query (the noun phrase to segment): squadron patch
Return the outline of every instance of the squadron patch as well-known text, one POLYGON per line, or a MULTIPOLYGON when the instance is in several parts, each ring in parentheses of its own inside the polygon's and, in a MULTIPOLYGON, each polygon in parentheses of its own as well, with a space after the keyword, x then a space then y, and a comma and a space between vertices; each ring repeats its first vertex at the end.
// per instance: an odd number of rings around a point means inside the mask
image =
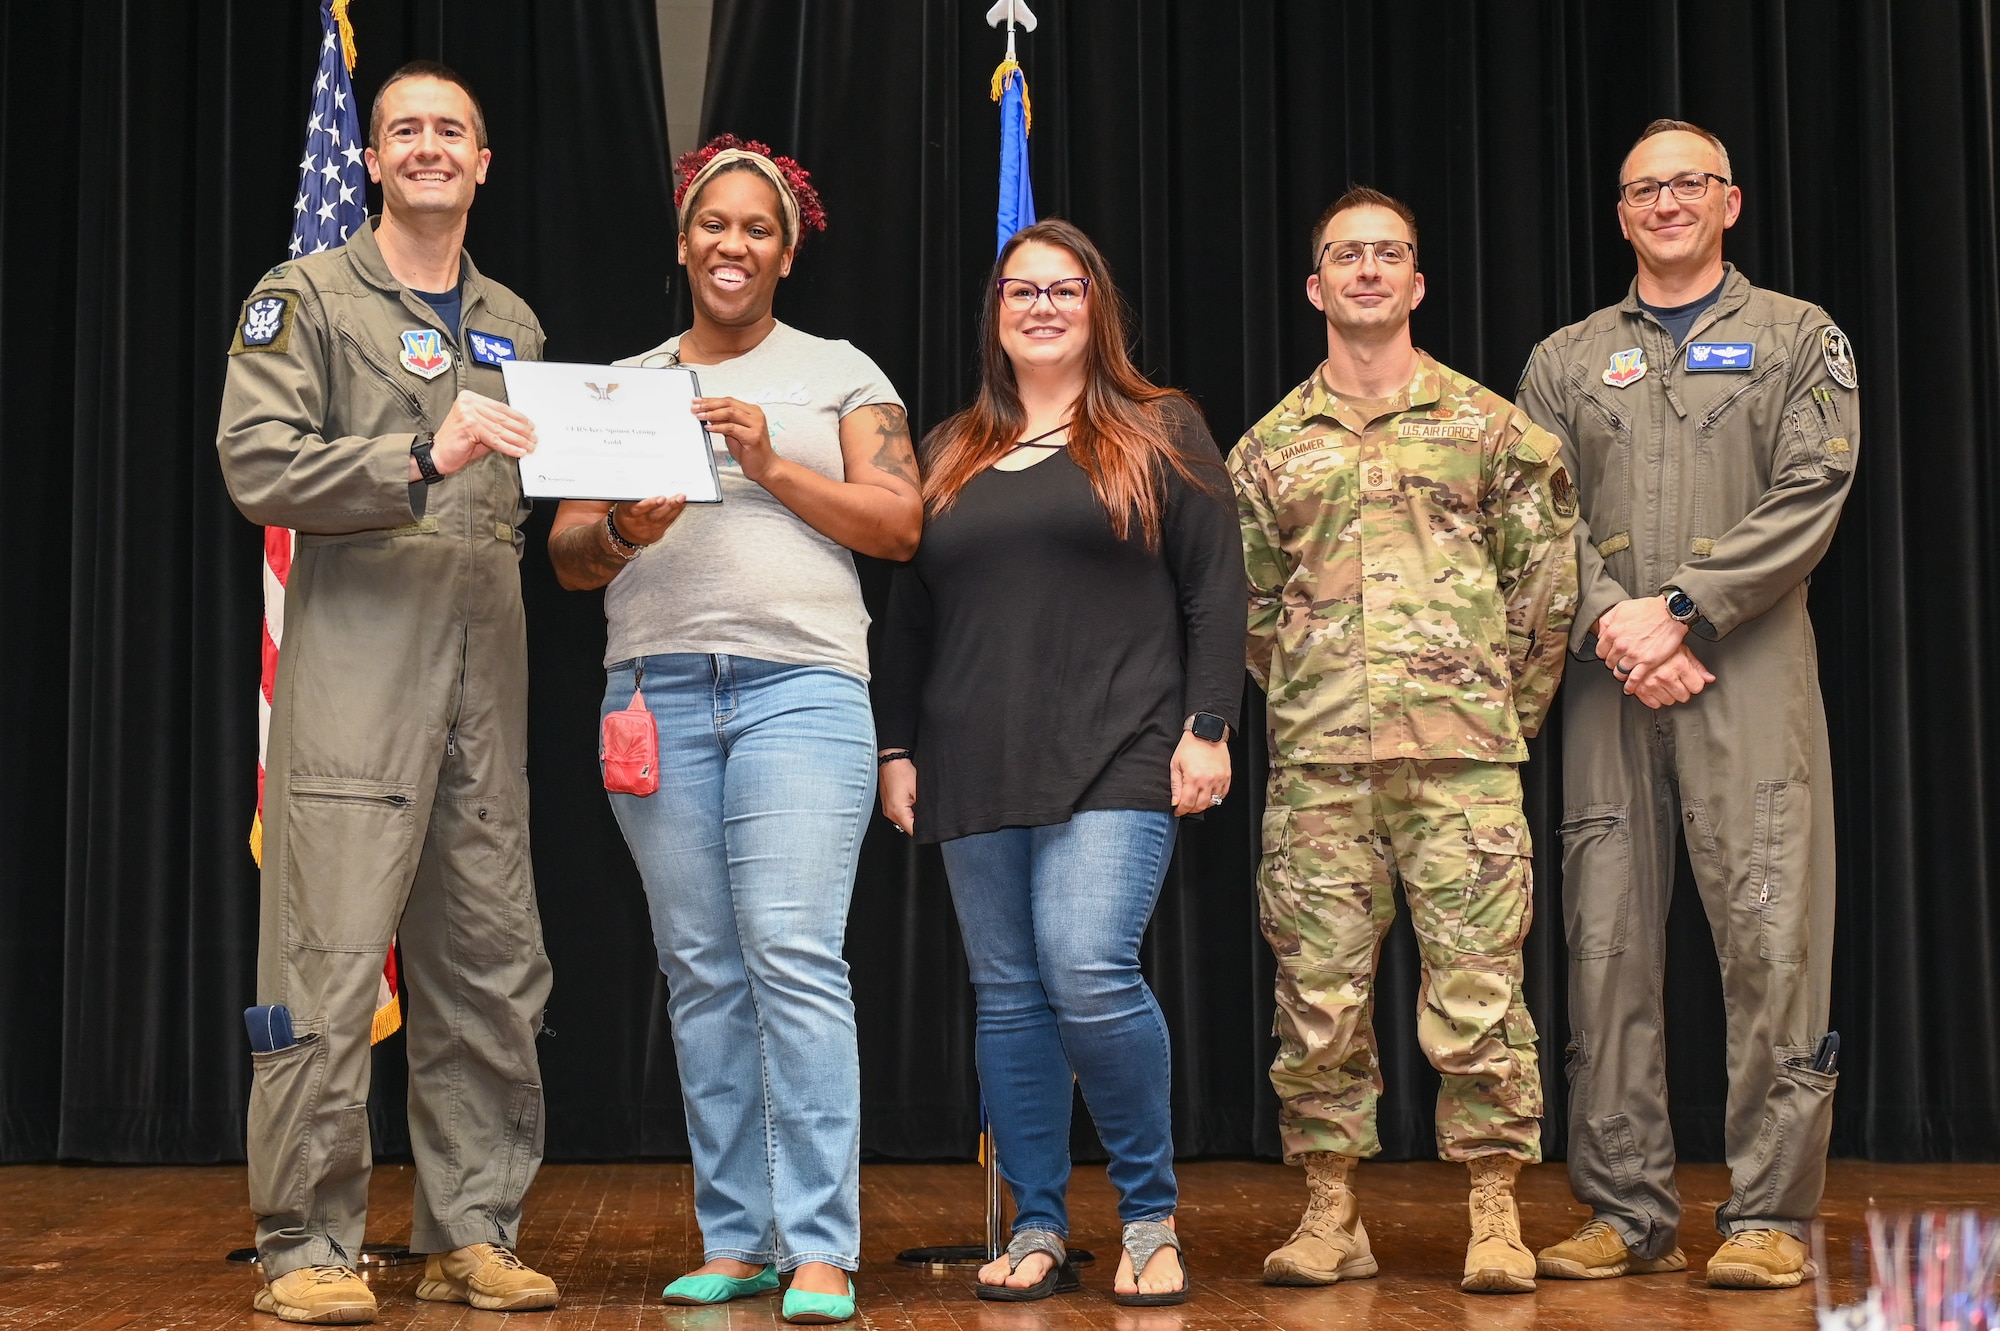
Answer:
POLYGON ((228 352, 233 355, 248 352, 286 352, 293 315, 294 298, 289 295, 269 295, 247 302, 233 342, 228 352))
POLYGON ((1839 327, 1829 325, 1821 329, 1820 335, 1823 357, 1828 373, 1836 382, 1849 389, 1857 388, 1858 375, 1851 345, 1839 327))
POLYGON ((513 361, 517 358, 513 342, 509 338, 475 330, 467 330, 466 335, 473 361, 496 366, 507 361, 513 361))
POLYGON ((1579 508, 1574 486, 1566 467, 1558 466, 1550 479, 1550 488, 1553 505, 1558 516, 1567 519, 1575 516, 1579 508))
POLYGON ((1603 373, 1602 378, 1607 385, 1622 389, 1646 375, 1647 369, 1643 347, 1634 347, 1612 354, 1608 368, 1603 373))
POLYGON ((450 349, 444 346, 441 334, 432 328, 411 329, 402 333, 400 362, 407 371, 427 380, 433 380, 450 368, 452 363, 450 349))

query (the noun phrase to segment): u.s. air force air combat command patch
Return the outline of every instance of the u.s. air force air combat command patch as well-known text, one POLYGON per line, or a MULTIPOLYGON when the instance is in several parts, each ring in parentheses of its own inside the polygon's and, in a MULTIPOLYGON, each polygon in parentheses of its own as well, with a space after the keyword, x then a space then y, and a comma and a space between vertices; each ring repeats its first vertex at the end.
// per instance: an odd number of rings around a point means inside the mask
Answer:
POLYGON ((1612 353, 1609 365, 1602 375, 1603 380, 1607 385, 1622 389, 1643 377, 1648 372, 1642 346, 1612 353))
POLYGON ((250 352, 269 352, 284 353, 288 347, 296 299, 289 294, 273 294, 252 299, 246 303, 228 354, 234 355, 250 352))
POLYGON ((1838 383, 1849 389, 1857 388, 1858 375, 1851 345, 1839 327, 1829 325, 1821 329, 1820 338, 1824 362, 1829 375, 1838 383))

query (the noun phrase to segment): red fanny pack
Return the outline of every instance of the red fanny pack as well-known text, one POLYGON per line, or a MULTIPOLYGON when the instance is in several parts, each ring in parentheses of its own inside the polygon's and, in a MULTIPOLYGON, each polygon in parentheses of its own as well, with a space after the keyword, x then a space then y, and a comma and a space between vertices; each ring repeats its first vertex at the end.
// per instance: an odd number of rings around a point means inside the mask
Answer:
POLYGON ((658 789, 658 739, 655 718, 645 706, 640 689, 636 688, 631 703, 626 709, 610 713, 603 719, 600 754, 605 788, 610 791, 648 797, 658 789))

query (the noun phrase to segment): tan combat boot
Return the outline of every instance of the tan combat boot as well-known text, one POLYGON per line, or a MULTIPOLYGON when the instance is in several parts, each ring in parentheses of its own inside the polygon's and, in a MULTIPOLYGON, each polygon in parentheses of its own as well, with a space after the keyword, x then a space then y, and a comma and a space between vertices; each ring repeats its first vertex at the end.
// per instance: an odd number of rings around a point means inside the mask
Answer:
POLYGON ((529 1268, 508 1248, 482 1243, 430 1256, 415 1294, 425 1300, 467 1303, 478 1309, 506 1311, 545 1309, 557 1307, 559 1290, 551 1279, 529 1268))
POLYGON ((1273 1285, 1323 1285, 1375 1276, 1379 1269, 1370 1249, 1367 1232, 1358 1215, 1358 1202, 1348 1179, 1359 1159, 1330 1152, 1313 1152, 1302 1155, 1310 1195, 1305 1215, 1288 1242, 1265 1258, 1263 1280, 1273 1285))
POLYGON ((1684 1252, 1677 1246, 1665 1257, 1650 1259, 1633 1256, 1611 1224, 1594 1217, 1568 1239, 1543 1249, 1537 1254, 1536 1271, 1540 1277, 1566 1279, 1596 1279, 1684 1271, 1687 1264, 1684 1252))
POLYGON ((1472 1180, 1469 1202, 1471 1232, 1461 1289, 1468 1292, 1523 1293, 1535 1290, 1536 1259, 1521 1240, 1514 1187, 1522 1162, 1511 1156, 1497 1154, 1478 1157, 1468 1162, 1472 1180))
POLYGON ((1775 1229, 1749 1229, 1732 1234, 1710 1259, 1706 1269, 1706 1282, 1710 1287, 1748 1289, 1790 1288, 1799 1285, 1805 1276, 1813 1273, 1805 1244, 1791 1235, 1775 1229))
POLYGON ((373 1321, 378 1306, 370 1288, 353 1269, 340 1265, 319 1265, 296 1269, 265 1284, 252 1299, 254 1309, 290 1322, 326 1325, 366 1324, 373 1321))

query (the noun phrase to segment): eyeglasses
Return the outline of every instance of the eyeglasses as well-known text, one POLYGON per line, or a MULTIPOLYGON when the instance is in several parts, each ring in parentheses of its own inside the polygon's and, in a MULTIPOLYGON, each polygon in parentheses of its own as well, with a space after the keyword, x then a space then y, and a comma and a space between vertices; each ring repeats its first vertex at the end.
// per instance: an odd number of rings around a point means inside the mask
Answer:
POLYGON ((1337 268, 1358 265, 1365 255, 1371 255, 1379 266, 1394 267, 1414 263, 1416 259, 1416 246, 1414 242, 1394 239, 1378 240, 1330 240, 1322 246, 1315 266, 1321 266, 1330 260, 1337 268))
POLYGON ((1710 190, 1712 181, 1727 186, 1731 183, 1728 178, 1712 172, 1694 171, 1680 174, 1670 180, 1638 179, 1620 185, 1619 192, 1624 204, 1637 209, 1649 208, 1655 205, 1663 189, 1670 189, 1677 200, 1684 202, 1694 202, 1704 197, 1710 190))
POLYGON ((1025 312, 1031 308, 1046 294, 1052 307, 1059 311, 1073 311, 1084 302, 1091 281, 1086 276, 1059 280, 1046 286, 1039 286, 1024 279, 1002 279, 995 284, 1001 299, 1010 310, 1025 312))

